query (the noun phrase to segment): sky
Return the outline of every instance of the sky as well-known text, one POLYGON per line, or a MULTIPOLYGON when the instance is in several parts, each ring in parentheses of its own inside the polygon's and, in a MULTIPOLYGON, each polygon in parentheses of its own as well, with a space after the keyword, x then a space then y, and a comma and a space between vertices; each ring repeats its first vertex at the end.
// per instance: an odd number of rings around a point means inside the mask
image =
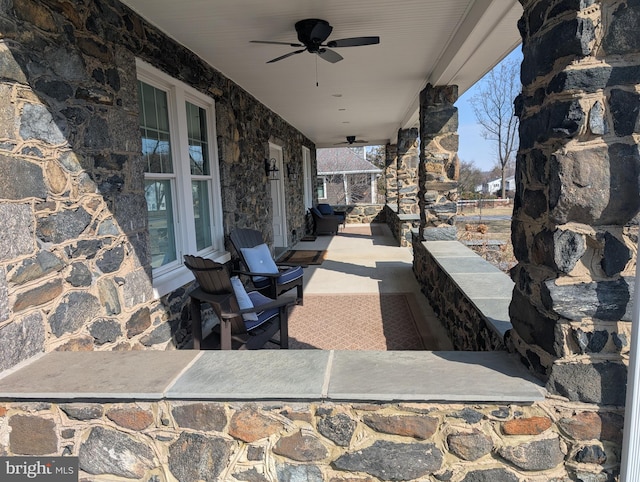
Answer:
MULTIPOLYGON (((478 90, 479 86, 483 81, 482 79, 463 94, 455 104, 458 108, 459 122, 458 132, 459 136, 459 146, 458 155, 461 160, 474 163, 474 165, 483 171, 490 171, 496 164, 493 144, 482 137, 481 128, 477 122, 471 105, 470 100, 478 90)), ((504 61, 515 59, 521 62, 522 56, 520 47, 517 47, 513 52, 506 57, 504 61)))

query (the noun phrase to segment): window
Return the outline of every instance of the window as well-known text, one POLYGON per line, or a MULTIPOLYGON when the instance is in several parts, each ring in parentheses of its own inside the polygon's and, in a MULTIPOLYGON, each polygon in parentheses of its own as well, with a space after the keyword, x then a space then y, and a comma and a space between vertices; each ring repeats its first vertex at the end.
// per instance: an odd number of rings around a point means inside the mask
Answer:
POLYGON ((316 180, 316 188, 318 196, 318 199, 325 199, 327 198, 326 189, 326 177, 322 176, 318 176, 316 180))
POLYGON ((192 279, 192 275, 183 265, 182 258, 183 254, 194 254, 222 261, 228 260, 228 254, 224 252, 221 204, 215 136, 215 114, 213 100, 138 60, 138 95, 142 153, 145 164, 145 195, 147 203, 152 269, 156 294, 160 296, 185 284, 192 279))
POLYGON ((303 170, 303 174, 304 198, 305 208, 311 208, 313 205, 313 178, 311 171, 311 154, 309 148, 302 146, 303 170))

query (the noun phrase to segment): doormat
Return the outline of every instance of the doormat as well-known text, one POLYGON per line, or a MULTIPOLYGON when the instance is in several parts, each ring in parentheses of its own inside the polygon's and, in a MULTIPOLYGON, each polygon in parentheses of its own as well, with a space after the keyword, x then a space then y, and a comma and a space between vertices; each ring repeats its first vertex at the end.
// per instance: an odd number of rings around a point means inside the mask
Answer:
POLYGON ((313 235, 307 235, 300 239, 302 240, 299 241, 307 242, 311 242, 316 240, 317 238, 317 236, 313 235))
POLYGON ((321 265, 326 255, 326 250, 289 250, 282 257, 278 259, 278 263, 285 263, 291 265, 297 265, 301 266, 312 265, 321 265))
POLYGON ((351 294, 347 295, 325 294, 304 294, 304 304, 295 306, 289 316, 289 349, 354 350, 425 350, 424 344, 420 335, 406 294, 392 294, 351 294))

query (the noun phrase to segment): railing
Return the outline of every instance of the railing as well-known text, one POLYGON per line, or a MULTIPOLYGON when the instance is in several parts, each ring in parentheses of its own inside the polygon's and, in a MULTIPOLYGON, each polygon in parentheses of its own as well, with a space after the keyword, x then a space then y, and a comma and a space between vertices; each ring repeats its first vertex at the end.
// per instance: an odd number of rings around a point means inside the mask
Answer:
POLYGON ((459 212, 463 212, 469 210, 475 211, 475 209, 491 209, 499 207, 504 207, 508 206, 513 202, 509 199, 479 199, 475 200, 458 200, 457 204, 459 212))

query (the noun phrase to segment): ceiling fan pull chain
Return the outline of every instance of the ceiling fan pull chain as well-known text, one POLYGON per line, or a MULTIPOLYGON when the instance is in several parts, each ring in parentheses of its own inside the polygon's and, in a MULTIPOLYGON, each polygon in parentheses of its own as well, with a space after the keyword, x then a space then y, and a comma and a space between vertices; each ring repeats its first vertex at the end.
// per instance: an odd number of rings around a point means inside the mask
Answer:
POLYGON ((316 54, 315 59, 316 77, 316 87, 319 87, 318 76, 318 57, 316 54))

